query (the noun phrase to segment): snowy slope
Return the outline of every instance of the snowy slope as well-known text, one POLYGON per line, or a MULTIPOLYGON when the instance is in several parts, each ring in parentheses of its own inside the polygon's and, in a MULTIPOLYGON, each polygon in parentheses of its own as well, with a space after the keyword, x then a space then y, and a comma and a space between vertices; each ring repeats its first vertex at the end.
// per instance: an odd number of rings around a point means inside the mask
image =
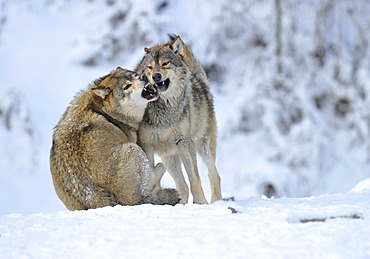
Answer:
POLYGON ((368 181, 358 187, 359 191, 342 194, 305 198, 282 198, 278 199, 256 198, 233 202, 218 202, 212 205, 190 205, 162 206, 144 205, 129 207, 118 206, 86 211, 42 213, 29 215, 11 214, 0 216, 0 258, 173 258, 344 258, 370 258, 370 186, 368 181))

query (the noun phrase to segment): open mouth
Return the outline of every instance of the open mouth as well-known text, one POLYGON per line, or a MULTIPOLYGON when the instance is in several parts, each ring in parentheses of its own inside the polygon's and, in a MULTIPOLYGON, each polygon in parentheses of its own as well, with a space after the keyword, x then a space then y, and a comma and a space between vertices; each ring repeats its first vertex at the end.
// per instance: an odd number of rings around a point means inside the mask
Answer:
POLYGON ((158 97, 158 93, 156 89, 155 88, 154 86, 149 83, 145 85, 141 94, 142 97, 148 100, 151 100, 158 97))
POLYGON ((165 80, 160 82, 155 83, 154 85, 158 90, 163 92, 164 91, 168 89, 170 82, 170 80, 168 79, 165 80))

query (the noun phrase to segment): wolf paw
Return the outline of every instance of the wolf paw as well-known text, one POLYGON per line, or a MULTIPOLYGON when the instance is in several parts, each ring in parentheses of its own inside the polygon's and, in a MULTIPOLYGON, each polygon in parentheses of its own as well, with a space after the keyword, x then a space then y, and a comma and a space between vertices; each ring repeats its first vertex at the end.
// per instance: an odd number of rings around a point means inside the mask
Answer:
POLYGON ((170 188, 166 188, 164 189, 163 189, 157 194, 158 204, 162 205, 166 204, 171 205, 176 205, 180 201, 178 192, 177 191, 177 190, 170 188))

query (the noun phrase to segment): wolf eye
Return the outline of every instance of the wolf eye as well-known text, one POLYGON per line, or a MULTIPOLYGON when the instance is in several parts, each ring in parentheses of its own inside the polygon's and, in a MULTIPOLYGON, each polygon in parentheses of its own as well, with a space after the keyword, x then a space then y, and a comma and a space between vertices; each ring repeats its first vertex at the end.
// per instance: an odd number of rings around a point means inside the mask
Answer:
POLYGON ((150 70, 154 68, 150 65, 148 65, 148 69, 150 69, 150 70))
POLYGON ((132 85, 133 84, 129 84, 125 86, 124 89, 125 90, 129 89, 132 85))
POLYGON ((170 62, 168 61, 163 63, 162 62, 162 66, 166 66, 169 65, 170 62))

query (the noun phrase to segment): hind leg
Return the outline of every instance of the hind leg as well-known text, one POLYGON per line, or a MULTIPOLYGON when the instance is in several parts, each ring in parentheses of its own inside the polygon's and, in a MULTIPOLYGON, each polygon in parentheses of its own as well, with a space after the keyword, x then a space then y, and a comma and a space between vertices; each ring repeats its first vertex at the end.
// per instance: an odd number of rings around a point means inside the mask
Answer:
POLYGON ((118 204, 116 197, 110 191, 95 184, 86 180, 86 178, 73 178, 76 184, 73 189, 67 191, 63 191, 61 198, 64 203, 69 210, 82 210, 93 209, 108 206, 114 206, 118 204))
POLYGON ((189 194, 189 188, 186 182, 181 169, 181 161, 178 155, 172 155, 168 156, 162 155, 161 158, 171 176, 172 176, 176 185, 176 189, 178 190, 180 198, 180 203, 185 204, 188 202, 189 194))
POLYGON ((116 196, 108 190, 95 185, 94 190, 86 190, 86 200, 81 203, 85 206, 85 209, 92 209, 104 207, 109 206, 113 206, 118 205, 118 202, 116 196))
POLYGON ((122 144, 122 153, 121 160, 117 169, 116 179, 113 184, 111 184, 112 191, 116 194, 117 198, 122 205, 134 205, 142 203, 144 198, 158 192, 161 188, 160 181, 166 169, 162 162, 151 168, 151 161, 147 158, 146 154, 142 148, 135 143, 122 144))
POLYGON ((144 195, 149 192, 150 184, 151 170, 148 159, 142 149, 136 143, 126 143, 117 147, 116 153, 119 154, 114 161, 115 163, 110 165, 110 170, 109 177, 99 180, 104 181, 104 186, 115 195, 120 205, 136 205, 141 203, 144 195))
POLYGON ((208 169, 208 177, 210 182, 211 192, 211 203, 222 199, 221 190, 221 184, 220 186, 221 179, 219 174, 215 165, 215 159, 216 155, 215 148, 215 141, 211 141, 208 137, 203 137, 197 144, 197 149, 202 159, 206 165, 208 169))
POLYGON ((177 143, 179 154, 189 178, 190 185, 190 189, 192 193, 193 197, 193 203, 200 204, 208 204, 208 203, 205 197, 203 189, 201 185, 201 181, 197 165, 197 157, 196 148, 192 140, 187 138, 183 138, 182 140, 177 143))

